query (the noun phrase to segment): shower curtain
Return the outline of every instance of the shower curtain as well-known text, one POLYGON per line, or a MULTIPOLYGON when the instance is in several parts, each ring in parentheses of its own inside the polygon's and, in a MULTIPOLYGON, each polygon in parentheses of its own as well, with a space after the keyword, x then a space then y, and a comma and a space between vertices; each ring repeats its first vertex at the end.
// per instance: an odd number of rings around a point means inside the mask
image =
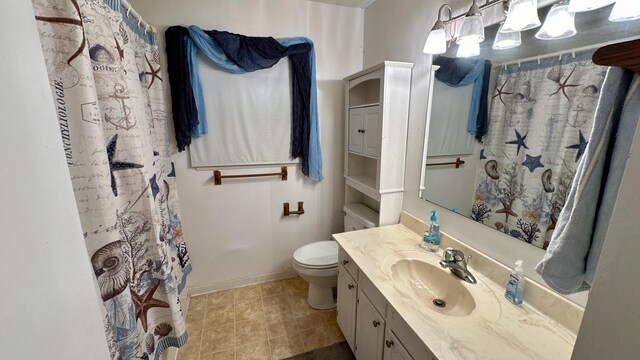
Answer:
POLYGON ((574 57, 570 54, 501 68, 497 80, 497 87, 493 96, 488 131, 485 137, 476 179, 476 190, 470 217, 475 220, 540 248, 547 248, 560 213, 565 203, 580 160, 585 151, 592 128, 600 91, 607 69, 591 63, 592 51, 580 52, 574 57))
POLYGON ((169 148, 163 89, 166 85, 160 71, 159 51, 155 41, 155 34, 139 27, 135 20, 122 13, 120 0, 32 0, 33 4, 68 165, 88 253, 102 304, 106 336, 113 359, 158 359, 163 350, 171 346, 180 346, 186 342, 187 336, 179 296, 191 267, 180 223, 174 170, 169 148))

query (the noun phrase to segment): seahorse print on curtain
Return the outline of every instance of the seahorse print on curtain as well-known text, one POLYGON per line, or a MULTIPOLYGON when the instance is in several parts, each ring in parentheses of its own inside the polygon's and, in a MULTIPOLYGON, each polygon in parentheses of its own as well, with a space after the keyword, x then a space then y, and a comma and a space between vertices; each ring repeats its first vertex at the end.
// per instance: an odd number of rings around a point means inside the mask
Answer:
POLYGON ((521 240, 541 248, 547 247, 560 212, 565 204, 579 162, 585 150, 592 128, 601 87, 608 68, 597 66, 591 62, 592 51, 578 53, 575 58, 571 55, 530 62, 501 68, 497 80, 497 87, 493 96, 488 129, 476 178, 476 190, 472 209, 471 218, 521 240))
POLYGON ((154 34, 138 27, 137 22, 124 14, 119 0, 32 0, 64 146, 88 253, 103 304, 105 331, 113 359, 157 359, 167 347, 183 345, 188 339, 179 297, 191 267, 181 227, 174 169, 169 148, 164 93, 166 82, 161 73, 160 57, 154 34))

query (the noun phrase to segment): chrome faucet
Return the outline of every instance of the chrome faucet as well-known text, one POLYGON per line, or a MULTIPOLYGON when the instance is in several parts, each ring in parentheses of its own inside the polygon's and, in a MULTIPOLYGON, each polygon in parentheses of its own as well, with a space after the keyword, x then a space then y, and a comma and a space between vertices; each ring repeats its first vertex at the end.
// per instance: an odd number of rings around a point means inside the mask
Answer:
POLYGON ((446 248, 443 253, 443 258, 439 263, 441 267, 445 268, 449 268, 451 272, 468 283, 475 284, 477 283, 477 281, 467 268, 468 263, 471 258, 471 254, 466 258, 462 251, 451 248, 446 248))

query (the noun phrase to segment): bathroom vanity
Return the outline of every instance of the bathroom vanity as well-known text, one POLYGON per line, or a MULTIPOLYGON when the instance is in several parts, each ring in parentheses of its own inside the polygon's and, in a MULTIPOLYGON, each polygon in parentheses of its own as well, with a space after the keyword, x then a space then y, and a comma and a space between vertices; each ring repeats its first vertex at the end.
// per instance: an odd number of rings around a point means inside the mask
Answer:
POLYGON ((525 305, 515 306, 504 298, 504 283, 510 270, 506 267, 445 234, 442 237, 442 248, 453 247, 473 256, 468 267, 477 280, 476 284, 467 283, 438 265, 443 253, 426 253, 418 247, 423 224, 403 212, 401 224, 333 235, 339 246, 339 260, 337 320, 348 342, 358 360, 426 359, 431 360, 458 359, 556 359, 570 359, 582 315, 583 309, 534 282, 528 282, 525 291, 525 305))

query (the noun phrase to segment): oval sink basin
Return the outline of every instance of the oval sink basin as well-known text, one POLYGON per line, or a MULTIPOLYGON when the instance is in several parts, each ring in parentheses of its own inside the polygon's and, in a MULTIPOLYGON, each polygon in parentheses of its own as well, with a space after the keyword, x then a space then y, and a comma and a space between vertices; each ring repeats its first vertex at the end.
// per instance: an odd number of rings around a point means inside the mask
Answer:
POLYGON ((466 316, 472 313, 476 307, 476 303, 471 294, 465 287, 460 279, 451 273, 431 264, 419 260, 407 259, 396 261, 391 267, 392 276, 395 284, 411 288, 421 302, 428 308, 439 313, 452 316, 466 316))

